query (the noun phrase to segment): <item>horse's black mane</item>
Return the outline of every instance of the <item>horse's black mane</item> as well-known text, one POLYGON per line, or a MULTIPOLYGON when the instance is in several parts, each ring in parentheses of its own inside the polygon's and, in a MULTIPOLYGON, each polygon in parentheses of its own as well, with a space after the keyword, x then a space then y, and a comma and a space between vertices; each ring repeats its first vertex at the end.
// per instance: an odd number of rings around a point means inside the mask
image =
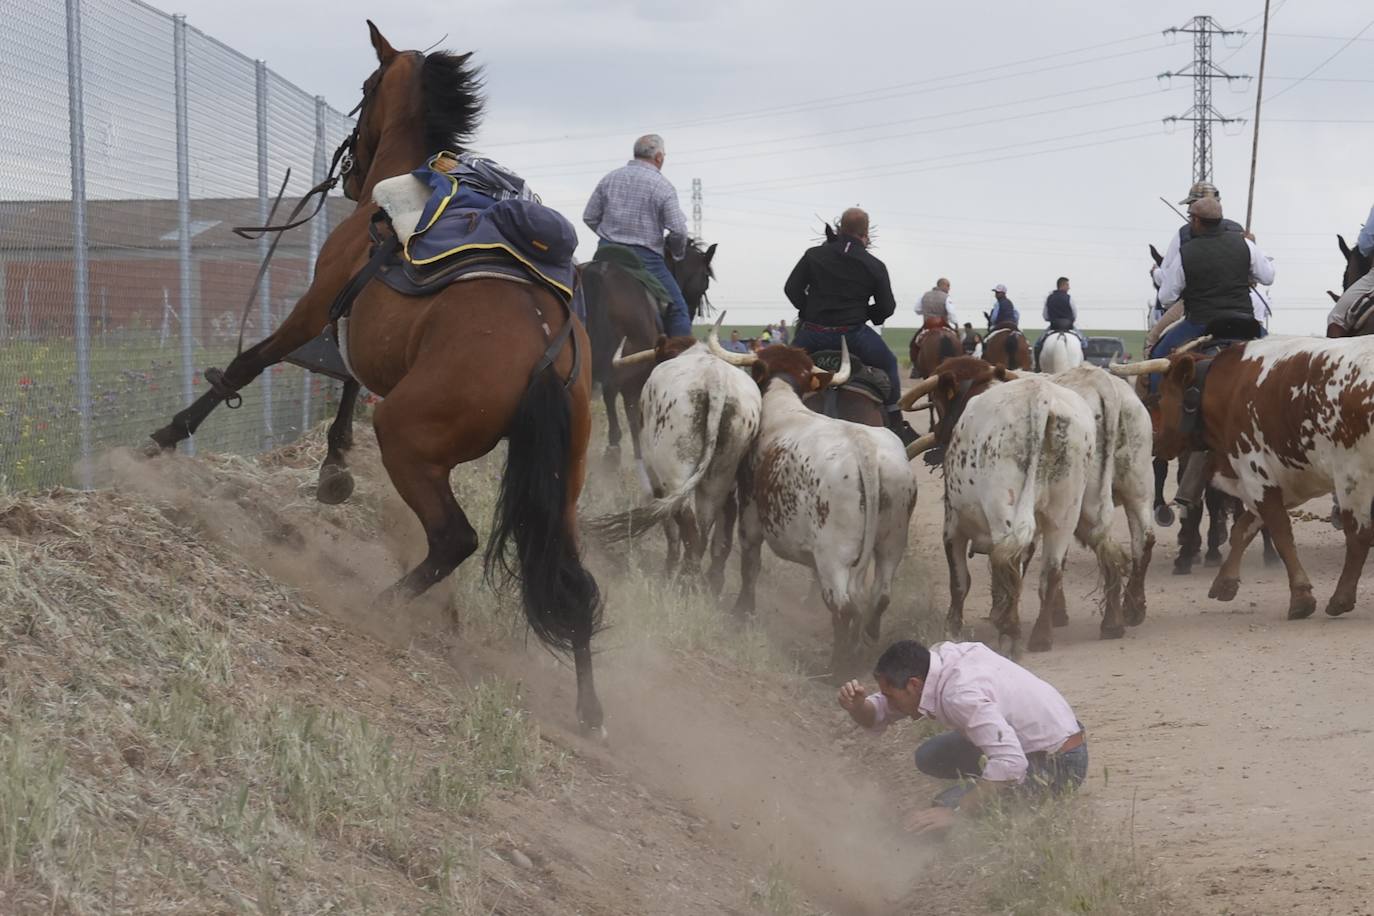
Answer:
POLYGON ((471 53, 460 54, 441 51, 427 54, 421 68, 421 88, 425 122, 426 149, 431 152, 442 150, 461 151, 477 129, 484 105, 480 68, 470 64, 471 53))

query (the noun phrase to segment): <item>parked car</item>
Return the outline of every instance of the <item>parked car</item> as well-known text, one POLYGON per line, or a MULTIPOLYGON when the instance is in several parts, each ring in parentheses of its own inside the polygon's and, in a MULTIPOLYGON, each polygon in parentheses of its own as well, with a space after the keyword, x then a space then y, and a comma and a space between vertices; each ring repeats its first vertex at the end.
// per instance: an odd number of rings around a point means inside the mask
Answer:
POLYGON ((1111 337, 1089 337, 1084 352, 1085 360, 1095 365, 1105 367, 1115 363, 1126 362, 1126 351, 1124 342, 1121 338, 1111 337))

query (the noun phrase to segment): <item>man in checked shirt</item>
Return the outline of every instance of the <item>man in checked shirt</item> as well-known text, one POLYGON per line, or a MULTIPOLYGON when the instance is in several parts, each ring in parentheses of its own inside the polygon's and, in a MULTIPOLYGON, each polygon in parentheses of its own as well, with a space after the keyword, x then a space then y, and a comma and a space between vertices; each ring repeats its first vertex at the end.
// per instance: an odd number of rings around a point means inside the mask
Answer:
POLYGON ((874 671, 880 692, 871 694, 857 681, 850 681, 839 689, 839 703, 861 727, 878 734, 896 719, 928 717, 954 730, 924 741, 915 752, 916 767, 928 775, 961 781, 938 795, 932 807, 911 812, 904 825, 913 832, 940 831, 952 826, 959 814, 970 814, 1002 792, 1017 791, 1034 795, 1058 794, 1079 787, 1087 774, 1088 754, 1084 731, 1067 702, 1054 687, 980 643, 938 643, 928 649, 912 639, 893 643, 880 657, 874 671))
POLYGON ((687 336, 692 333, 688 308, 679 285, 664 260, 665 236, 667 248, 676 260, 684 259, 688 239, 686 218, 680 207, 674 185, 660 173, 665 157, 663 140, 658 134, 641 136, 634 144, 632 160, 601 178, 584 210, 583 221, 601 240, 600 244, 614 244, 629 247, 638 255, 645 268, 659 280, 672 299, 664 320, 664 333, 669 336, 687 336))

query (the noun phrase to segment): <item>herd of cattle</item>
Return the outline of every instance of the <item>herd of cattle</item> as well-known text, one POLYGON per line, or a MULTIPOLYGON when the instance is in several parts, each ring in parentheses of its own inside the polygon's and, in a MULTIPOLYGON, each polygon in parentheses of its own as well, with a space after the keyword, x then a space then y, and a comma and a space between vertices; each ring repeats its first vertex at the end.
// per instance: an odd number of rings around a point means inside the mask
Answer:
POLYGON ((904 410, 934 409, 942 419, 936 431, 905 448, 890 430, 827 416, 815 410, 816 394, 850 381, 851 360, 844 349, 837 372, 824 371, 802 350, 780 345, 745 354, 727 351, 717 337, 723 314, 702 346, 693 338, 661 339, 653 349, 615 357, 617 368, 653 363, 640 401, 643 468, 653 499, 645 505, 590 521, 592 533, 604 540, 627 540, 660 523, 668 536, 670 569, 695 576, 709 550, 708 583, 719 592, 738 514, 742 579, 736 614, 751 613, 763 542, 780 557, 810 567, 834 622, 833 674, 846 676, 862 639, 876 640, 906 545, 918 485, 910 460, 932 447, 943 452, 945 555, 949 566, 951 636, 962 632, 971 555, 989 556, 992 614, 1002 651, 1019 653, 1022 634, 1018 612, 1023 578, 1037 549, 1041 552, 1040 613, 1026 644, 1032 652, 1051 649, 1053 628, 1066 622, 1063 576, 1068 548, 1074 539, 1095 554, 1101 572, 1102 638, 1118 638, 1147 615, 1145 580, 1155 539, 1151 524, 1152 456, 1173 460, 1195 449, 1210 454, 1212 483, 1244 504, 1210 595, 1228 601, 1237 593, 1242 552, 1262 526, 1267 528, 1290 573, 1290 618, 1307 617, 1315 608, 1312 587, 1296 557, 1287 509, 1334 490, 1347 541, 1346 564, 1326 613, 1338 615, 1353 609, 1359 574, 1374 536, 1374 339, 1273 338, 1235 344, 1211 355, 1191 351, 1106 370, 1087 364, 1053 375, 1011 371, 965 355, 946 359, 901 397, 904 410), (1122 377, 1159 372, 1159 395, 1147 404, 1122 377), (1125 511, 1130 544, 1120 544, 1111 531, 1116 506, 1125 511))

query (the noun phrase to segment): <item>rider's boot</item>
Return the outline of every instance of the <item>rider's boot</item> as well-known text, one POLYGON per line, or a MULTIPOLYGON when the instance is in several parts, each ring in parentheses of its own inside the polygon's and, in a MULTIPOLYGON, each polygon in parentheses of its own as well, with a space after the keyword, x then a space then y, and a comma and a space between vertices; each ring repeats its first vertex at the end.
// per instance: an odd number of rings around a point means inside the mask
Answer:
POLYGON ((900 408, 895 407, 889 409, 887 416, 887 425, 899 438, 905 447, 918 439, 919 435, 902 415, 900 408))
POLYGON ((1195 510, 1200 510, 1204 492, 1210 477, 1210 451, 1197 451, 1189 454, 1177 490, 1174 501, 1186 514, 1195 510))

